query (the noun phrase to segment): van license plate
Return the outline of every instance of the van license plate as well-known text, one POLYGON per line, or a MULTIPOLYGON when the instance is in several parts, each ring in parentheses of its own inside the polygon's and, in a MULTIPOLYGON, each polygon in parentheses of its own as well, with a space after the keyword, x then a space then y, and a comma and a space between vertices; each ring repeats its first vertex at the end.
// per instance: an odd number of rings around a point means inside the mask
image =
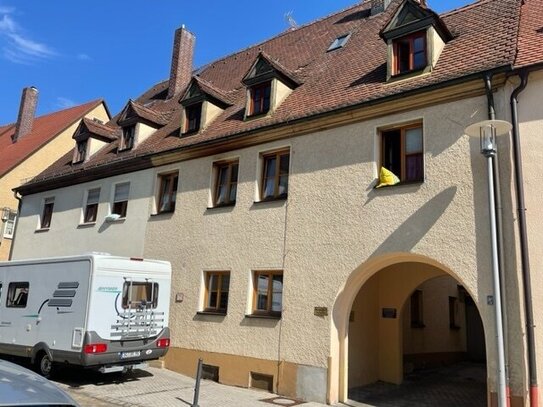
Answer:
POLYGON ((133 351, 131 352, 121 352, 120 356, 122 360, 123 359, 138 357, 140 356, 140 351, 133 351))

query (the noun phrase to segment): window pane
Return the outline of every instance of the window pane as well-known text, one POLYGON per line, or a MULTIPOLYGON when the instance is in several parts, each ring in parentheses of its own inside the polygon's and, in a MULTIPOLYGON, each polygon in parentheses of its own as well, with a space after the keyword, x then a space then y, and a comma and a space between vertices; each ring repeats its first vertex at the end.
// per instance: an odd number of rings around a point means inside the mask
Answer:
POLYGON ((265 180, 265 186, 263 196, 263 198, 273 197, 274 195, 275 178, 269 178, 265 180))
POLYGON ((236 184, 232 184, 231 186, 229 200, 231 202, 235 202, 236 198, 237 186, 236 184))
POLYGON ((424 51, 416 53, 413 56, 413 69, 417 69, 424 68, 427 64, 426 60, 426 56, 424 52, 424 51))
POLYGON ((221 281, 221 291, 223 292, 228 291, 229 285, 229 275, 223 275, 221 281))
POLYGON ((283 280, 283 275, 275 275, 273 276, 272 299, 272 311, 277 312, 281 312, 282 308, 282 302, 283 280))
POLYGON ((268 275, 259 275, 257 283, 258 286, 257 291, 257 300, 256 309, 261 310, 268 310, 267 302, 268 300, 268 287, 269 281, 268 275))
POLYGON ((280 174, 283 174, 288 173, 289 169, 289 154, 284 154, 280 156, 280 174))
POLYGON ((423 157, 422 153, 418 153, 420 154, 415 154, 406 156, 406 181, 418 181, 423 179, 423 157))
POLYGON ((220 185, 225 185, 227 182, 228 167, 226 166, 224 166, 219 168, 219 174, 218 181, 220 185))
POLYGON ((87 205, 92 204, 98 203, 99 199, 100 192, 100 188, 95 188, 97 189, 92 189, 88 191, 87 205))
POLYGON ((396 54, 397 62, 397 69, 398 73, 404 72, 410 70, 410 46, 409 41, 398 41, 397 46, 397 56, 396 54))
POLYGON ((382 165, 387 169, 393 172, 396 176, 401 177, 401 132, 397 130, 382 132, 383 146, 383 152, 382 165))
POLYGON ((217 192, 216 204, 222 204, 226 202, 226 190, 227 192, 226 186, 219 186, 217 192))
POLYGON ((279 189, 278 193, 279 195, 283 195, 288 193, 288 175, 284 175, 286 176, 281 176, 279 180, 279 189))
POLYGON ((118 184, 115 186, 114 201, 115 202, 128 200, 130 185, 130 183, 121 183, 123 184, 118 184))
POLYGON ((237 182, 238 178, 238 164, 233 164, 231 167, 231 181, 232 183, 237 182))
POLYGON ((405 148, 406 154, 414 153, 422 151, 422 127, 414 128, 405 130, 405 136, 406 138, 405 143, 405 148))
POLYGON ((122 305, 124 309, 129 308, 156 308, 158 299, 158 283, 142 282, 127 282, 124 283, 122 305))
POLYGON ((211 291, 217 291, 218 287, 218 282, 219 276, 217 275, 210 275, 210 281, 209 286, 211 291))
POLYGON ((217 307, 217 303, 218 293, 216 292, 210 292, 209 295, 209 301, 207 305, 210 308, 215 308, 217 307))
POLYGON ((424 52, 425 44, 425 38, 422 36, 414 38, 413 43, 413 49, 414 53, 423 52, 424 52))
POLYGON ((222 310, 226 310, 227 309, 228 301, 228 292, 221 292, 221 294, 220 303, 218 308, 222 310))
POLYGON ((273 177, 275 176, 276 168, 276 158, 274 157, 270 157, 266 159, 266 172, 265 177, 273 177))

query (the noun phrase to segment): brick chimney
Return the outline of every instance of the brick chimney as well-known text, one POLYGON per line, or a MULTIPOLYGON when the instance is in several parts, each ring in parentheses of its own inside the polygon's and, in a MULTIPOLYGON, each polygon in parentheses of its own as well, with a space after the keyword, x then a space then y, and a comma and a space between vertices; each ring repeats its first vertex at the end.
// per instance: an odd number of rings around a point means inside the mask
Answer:
POLYGON ((387 9, 390 4, 392 0, 370 0, 371 4, 371 16, 381 13, 387 9))
POLYGON ((38 97, 38 89, 32 86, 23 89, 15 131, 15 132, 12 136, 13 143, 15 143, 20 139, 32 131, 33 122, 34 120, 38 97))
POLYGON ((184 24, 182 27, 176 30, 174 37, 173 52, 172 54, 171 69, 169 81, 168 98, 170 98, 182 91, 187 86, 191 79, 193 67, 193 55, 194 51, 195 37, 192 33, 185 29, 184 24))

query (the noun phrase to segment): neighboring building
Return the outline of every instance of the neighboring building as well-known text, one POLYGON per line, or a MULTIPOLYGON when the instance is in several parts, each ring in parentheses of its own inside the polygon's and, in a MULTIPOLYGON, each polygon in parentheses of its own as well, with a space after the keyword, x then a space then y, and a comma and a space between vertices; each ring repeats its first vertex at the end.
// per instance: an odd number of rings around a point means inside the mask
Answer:
POLYGON ((0 125, 0 208, 2 216, 2 221, 0 225, 0 261, 8 259, 14 232, 17 217, 18 201, 12 190, 43 171, 67 152, 73 149, 72 136, 82 117, 99 120, 106 122, 111 119, 103 100, 97 100, 41 116, 35 118, 35 113, 38 101, 38 90, 34 87, 30 87, 23 90, 17 122, 6 125, 0 125))
POLYGON ((486 360, 489 401, 497 391, 496 335, 490 257, 486 163, 479 151, 479 142, 465 135, 466 126, 493 117, 519 123, 512 136, 522 144, 529 252, 519 236, 514 172, 519 161, 507 136, 499 144, 500 228, 505 296, 507 363, 512 405, 525 405, 536 373, 543 377, 543 353, 532 345, 530 320, 525 320, 524 283, 533 283, 527 302, 535 311, 535 344, 542 343, 543 287, 541 283, 543 232, 539 229, 543 140, 539 135, 543 120, 539 97, 543 89, 542 0, 484 0, 439 16, 414 0, 375 1, 358 4, 192 71, 193 35, 183 28, 176 32, 170 79, 154 86, 104 126, 84 119, 73 135, 78 146, 30 182, 16 189, 23 197, 13 254, 16 259, 97 251, 170 260, 173 267, 171 319, 172 347, 165 360, 167 368, 194 375, 197 358, 203 357, 208 373, 229 384, 268 388, 287 396, 331 403, 348 399, 349 390, 378 380, 401 384, 406 370, 461 360, 486 360), (399 184, 378 189, 381 166, 396 174, 399 184), (518 116, 511 114, 510 97, 519 101, 518 116), (523 254, 528 254, 534 272, 530 278, 523 254))

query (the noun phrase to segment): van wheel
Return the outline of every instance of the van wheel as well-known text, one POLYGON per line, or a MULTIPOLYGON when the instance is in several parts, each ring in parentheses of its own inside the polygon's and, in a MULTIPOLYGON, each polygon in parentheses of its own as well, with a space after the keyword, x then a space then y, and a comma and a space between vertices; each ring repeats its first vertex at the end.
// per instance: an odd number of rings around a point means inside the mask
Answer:
POLYGON ((46 352, 41 352, 37 359, 37 364, 38 372, 43 376, 47 378, 51 377, 53 373, 53 363, 52 361, 46 352))

